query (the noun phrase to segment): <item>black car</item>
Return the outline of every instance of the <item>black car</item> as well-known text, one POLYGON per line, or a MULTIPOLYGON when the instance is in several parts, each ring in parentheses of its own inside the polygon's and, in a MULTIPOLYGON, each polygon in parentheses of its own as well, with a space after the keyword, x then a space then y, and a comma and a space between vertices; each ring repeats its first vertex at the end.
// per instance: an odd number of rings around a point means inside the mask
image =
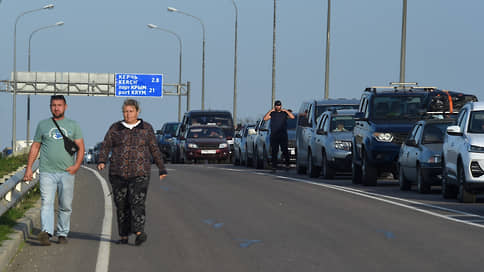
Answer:
POLYGON ((441 185, 442 179, 442 164, 441 159, 442 149, 446 128, 454 123, 454 119, 435 120, 437 119, 421 120, 416 123, 407 139, 401 146, 398 160, 399 172, 399 182, 401 190, 409 190, 412 184, 417 184, 418 191, 421 193, 429 193, 432 185, 441 185))
POLYGON ((453 97, 460 97, 464 100, 476 99, 475 96, 441 90, 434 87, 421 87, 415 84, 397 83, 387 87, 371 87, 365 89, 360 100, 359 111, 355 116, 356 124, 354 130, 353 139, 352 181, 356 184, 377 185, 377 177, 383 173, 392 173, 394 177, 398 176, 397 162, 401 144, 407 137, 414 124, 430 114, 434 115, 438 114, 443 115, 452 114, 462 106, 458 103, 453 106, 453 97))

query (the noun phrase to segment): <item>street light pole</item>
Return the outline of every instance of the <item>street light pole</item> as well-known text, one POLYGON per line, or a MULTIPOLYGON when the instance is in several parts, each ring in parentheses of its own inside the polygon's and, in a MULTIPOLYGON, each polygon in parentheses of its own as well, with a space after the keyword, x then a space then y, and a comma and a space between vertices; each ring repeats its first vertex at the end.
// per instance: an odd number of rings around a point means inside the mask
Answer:
POLYGON ((324 95, 324 99, 328 99, 329 97, 329 69, 330 49, 330 18, 331 12, 330 14, 331 8, 331 0, 326 0, 328 1, 327 14, 327 25, 326 42, 326 46, 325 67, 325 78, 324 95))
POLYGON ((203 39, 202 44, 202 85, 201 104, 201 109, 204 110, 205 92, 205 55, 206 39, 206 35, 205 26, 202 20, 199 18, 195 16, 172 7, 168 7, 167 10, 171 12, 177 12, 184 15, 191 17, 197 20, 200 24, 202 28, 203 39))
POLYGON ((400 67, 400 77, 399 82, 403 83, 404 81, 405 83, 405 69, 406 49, 406 34, 407 4, 407 0, 403 0, 402 17, 402 25, 401 42, 401 46, 400 67))
POLYGON ((276 64, 276 17, 276 0, 274 0, 273 17, 273 38, 272 67, 272 99, 270 107, 273 107, 275 100, 275 88, 276 64))
MULTIPOLYGON (((178 97, 178 120, 180 123, 181 119, 181 93, 182 73, 182 41, 179 35, 176 33, 170 30, 159 27, 157 25, 151 24, 147 24, 148 28, 155 29, 169 33, 173 35, 178 39, 179 43, 179 71, 178 75, 179 77, 177 89, 178 97)), ((189 99, 188 95, 187 97, 187 101, 189 99)))
POLYGON ((233 115, 234 125, 237 125, 237 54, 237 48, 238 40, 237 42, 238 21, 238 8, 236 4, 235 0, 232 0, 233 5, 235 10, 235 23, 234 30, 235 34, 234 43, 234 84, 233 105, 233 115))
POLYGON ((16 154, 16 102, 17 82, 16 59, 16 40, 17 24, 20 18, 26 14, 47 9, 51 9, 55 6, 52 3, 41 8, 26 11, 17 16, 16 20, 15 21, 14 29, 13 62, 13 85, 12 118, 12 152, 16 154))
MULTIPOLYGON (((32 71, 31 70, 31 41, 34 34, 41 30, 64 25, 64 22, 60 21, 55 24, 42 27, 38 28, 31 32, 30 37, 29 35, 28 52, 28 72, 32 71)), ((27 124, 26 137, 27 145, 29 144, 30 138, 30 95, 28 95, 27 98, 27 124)))

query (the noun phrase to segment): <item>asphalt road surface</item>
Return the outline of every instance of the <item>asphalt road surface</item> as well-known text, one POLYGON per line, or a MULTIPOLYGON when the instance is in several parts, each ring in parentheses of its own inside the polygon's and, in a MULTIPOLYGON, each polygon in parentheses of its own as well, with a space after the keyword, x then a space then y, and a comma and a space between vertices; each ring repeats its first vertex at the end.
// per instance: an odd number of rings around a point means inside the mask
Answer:
MULTIPOLYGON (((443 200, 437 189, 428 195, 420 195, 414 191, 404 192, 399 191, 396 181, 379 181, 379 186, 373 187, 353 186, 347 176, 334 180, 312 179, 295 174, 294 170, 273 174, 267 171, 222 165, 168 165, 169 176, 161 182, 157 177, 157 168, 153 166, 147 203, 147 243, 134 247, 134 237, 130 237, 130 245, 118 245, 113 242, 118 239, 115 212, 109 206, 111 198, 102 188, 102 182, 92 170, 81 169, 77 176, 70 237, 67 245, 53 244, 48 247, 39 246, 34 232, 7 271, 229 271, 233 272, 242 271, 481 271, 484 252, 484 203, 462 204, 452 200, 443 200), (112 220, 106 220, 107 211, 113 211, 112 220)), ((101 175, 107 180, 107 171, 102 171, 101 175)))

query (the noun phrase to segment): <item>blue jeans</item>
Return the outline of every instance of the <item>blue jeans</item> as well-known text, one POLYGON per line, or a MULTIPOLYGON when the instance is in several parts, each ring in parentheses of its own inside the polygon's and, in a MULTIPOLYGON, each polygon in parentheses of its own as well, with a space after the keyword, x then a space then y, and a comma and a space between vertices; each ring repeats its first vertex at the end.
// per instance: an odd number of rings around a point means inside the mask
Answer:
POLYGON ((41 209, 41 229, 51 235, 54 235, 54 213, 56 190, 58 197, 57 232, 57 236, 63 236, 67 237, 70 227, 70 218, 72 210, 72 203, 73 197, 75 176, 67 172, 59 173, 49 173, 41 172, 40 175, 41 209))

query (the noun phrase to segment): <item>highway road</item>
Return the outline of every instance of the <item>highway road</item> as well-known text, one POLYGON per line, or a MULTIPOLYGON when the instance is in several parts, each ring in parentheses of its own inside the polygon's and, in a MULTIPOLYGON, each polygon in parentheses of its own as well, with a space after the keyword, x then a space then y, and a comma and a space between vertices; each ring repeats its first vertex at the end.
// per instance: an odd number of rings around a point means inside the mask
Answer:
MULTIPOLYGON (((484 203, 462 204, 452 200, 443 200, 437 189, 428 195, 420 195, 414 191, 400 192, 395 180, 381 181, 375 188, 352 185, 349 177, 340 177, 335 180, 312 179, 296 174, 294 170, 273 174, 266 170, 257 170, 227 165, 178 165, 168 164, 169 175, 163 182, 156 179, 157 168, 153 166, 147 203, 147 242, 139 247, 133 245, 134 236, 128 245, 119 245, 112 242, 118 238, 115 220, 109 220, 111 210, 109 193, 102 186, 103 181, 95 173, 93 164, 80 170, 77 177, 70 238, 67 245, 53 244, 49 247, 39 246, 33 235, 9 267, 8 271, 248 271, 480 271, 484 248, 484 203)), ((107 172, 103 171, 100 176, 107 180, 107 172)))

